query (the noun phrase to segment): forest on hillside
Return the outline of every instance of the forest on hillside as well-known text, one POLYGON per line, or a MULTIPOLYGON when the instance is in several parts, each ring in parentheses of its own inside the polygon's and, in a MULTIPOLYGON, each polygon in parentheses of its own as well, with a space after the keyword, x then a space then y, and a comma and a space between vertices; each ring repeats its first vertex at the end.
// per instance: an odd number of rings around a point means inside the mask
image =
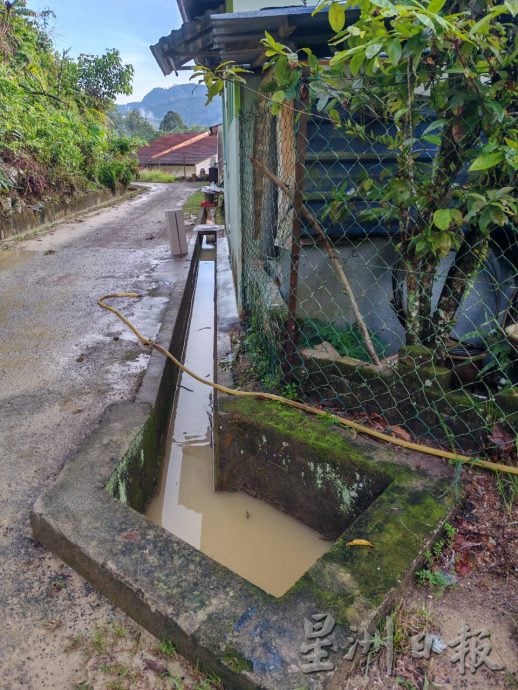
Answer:
POLYGON ((75 61, 66 53, 57 52, 47 31, 49 19, 55 17, 50 9, 37 14, 28 8, 25 0, 0 1, 0 214, 5 215, 13 211, 49 198, 70 196, 76 192, 101 187, 116 188, 118 184, 128 185, 138 169, 134 150, 142 142, 118 134, 110 123, 109 114, 114 111, 117 94, 131 94, 133 67, 122 63, 117 49, 108 50, 101 56, 82 54, 75 61))

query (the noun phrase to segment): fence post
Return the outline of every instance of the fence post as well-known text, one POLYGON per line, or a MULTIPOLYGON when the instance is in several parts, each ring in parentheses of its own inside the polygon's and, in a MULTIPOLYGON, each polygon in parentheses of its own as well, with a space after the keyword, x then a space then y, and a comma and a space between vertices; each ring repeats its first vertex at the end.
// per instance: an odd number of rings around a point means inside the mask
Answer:
POLYGON ((305 70, 302 75, 303 80, 300 91, 299 97, 296 102, 296 108, 299 115, 298 130, 296 140, 295 185, 293 204, 293 219, 290 264, 290 270, 288 304, 288 317, 286 327, 286 339, 285 352, 286 364, 294 367, 295 361, 297 325, 296 315, 297 307, 297 295, 300 260, 300 240, 302 225, 303 189, 305 170, 305 161, 307 145, 307 109, 309 101, 309 92, 304 80, 307 75, 305 70))
POLYGON ((187 254, 187 247, 186 234, 183 211, 166 211, 165 213, 167 225, 167 231, 172 255, 175 256, 183 255, 187 254))

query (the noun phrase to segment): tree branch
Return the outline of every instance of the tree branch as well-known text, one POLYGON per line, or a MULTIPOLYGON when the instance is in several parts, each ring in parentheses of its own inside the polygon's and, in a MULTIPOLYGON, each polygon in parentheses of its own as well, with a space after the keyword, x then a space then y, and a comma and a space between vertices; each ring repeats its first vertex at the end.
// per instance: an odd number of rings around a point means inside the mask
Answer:
MULTIPOLYGON (((302 204, 300 212, 312 226, 320 238, 328 255, 332 265, 350 301, 355 318, 362 335, 366 348, 371 358, 375 365, 380 366, 381 362, 376 352, 364 320, 359 308, 351 286, 347 277, 338 259, 334 248, 327 236, 324 229, 318 220, 306 206, 302 204)), ((262 163, 250 157, 250 160, 255 167, 266 176, 293 202, 294 200, 294 193, 288 186, 262 163)))

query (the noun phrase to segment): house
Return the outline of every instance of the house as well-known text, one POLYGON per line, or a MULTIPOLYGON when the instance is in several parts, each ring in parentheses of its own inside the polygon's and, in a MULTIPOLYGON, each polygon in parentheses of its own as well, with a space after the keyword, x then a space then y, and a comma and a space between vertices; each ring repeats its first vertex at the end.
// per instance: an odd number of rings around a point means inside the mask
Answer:
POLYGON ((137 151, 140 168, 157 168, 164 172, 168 172, 176 177, 190 178, 194 176, 198 178, 206 178, 210 167, 216 165, 218 160, 218 126, 213 126, 207 132, 172 134, 159 137, 137 151))
MULTIPOLYGON (((223 149, 226 225, 239 303, 246 310, 262 314, 261 321, 266 330, 273 314, 284 320, 290 293, 290 266, 294 265, 291 244, 293 206, 250 162, 250 156, 259 160, 293 188, 295 180, 296 121, 291 110, 284 108, 279 117, 272 116, 262 89, 268 77, 262 73, 264 56, 260 41, 266 31, 294 49, 309 47, 321 58, 329 55, 328 39, 332 36, 326 10, 312 16, 312 2, 298 6, 284 6, 285 0, 227 0, 223 7, 218 0, 177 0, 184 24, 162 38, 151 49, 164 75, 181 68, 191 61, 213 67, 228 59, 249 68, 245 84, 224 83, 223 149)), ((391 302, 398 287, 397 225, 363 218, 364 202, 351 198, 347 219, 334 220, 326 211, 330 199, 344 181, 354 187, 364 174, 384 170, 389 176, 398 154, 384 147, 370 148, 360 139, 336 130, 330 121, 313 114, 308 123, 305 159, 304 204, 320 219, 349 278, 354 295, 369 330, 384 343, 385 354, 395 353, 404 343, 405 333, 391 302)), ((355 324, 354 308, 316 238, 310 224, 303 220, 303 241, 298 265, 297 318, 324 321, 344 330, 355 324)), ((461 309, 453 335, 461 339, 472 332, 490 331, 513 293, 515 270, 502 249, 494 248, 461 309)), ((435 147, 423 145, 419 151, 419 162, 432 162, 435 147)), ((445 259, 439 273, 445 276, 452 258, 445 259)), ((355 21, 355 10, 347 10, 348 22, 355 21)), ((433 299, 437 299, 442 286, 437 283, 433 299)), ((391 127, 377 122, 375 127, 391 127)))

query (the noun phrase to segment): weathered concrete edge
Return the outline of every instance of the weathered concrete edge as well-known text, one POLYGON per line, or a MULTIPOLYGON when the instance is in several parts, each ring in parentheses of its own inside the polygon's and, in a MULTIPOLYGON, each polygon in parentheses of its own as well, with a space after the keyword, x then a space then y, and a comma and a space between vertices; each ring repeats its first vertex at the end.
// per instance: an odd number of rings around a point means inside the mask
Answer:
MULTIPOLYGON (((106 596, 159 639, 171 639, 180 653, 221 677, 226 687, 247 690, 263 687, 231 667, 240 658, 231 641, 227 650, 221 647, 222 630, 228 630, 231 638, 234 624, 250 607, 256 608, 263 603, 264 595, 260 590, 163 529, 153 524, 141 514, 108 494, 106 487, 126 456, 142 452, 140 441, 149 422, 156 419, 154 443, 147 453, 161 455, 164 449, 178 370, 170 360, 153 350, 141 387, 134 402, 120 402, 107 408, 97 428, 84 442, 76 455, 63 469, 49 489, 38 498, 30 514, 30 522, 34 537, 94 585, 106 596), (176 552, 181 552, 185 572, 193 561, 198 567, 186 584, 201 583, 196 600, 192 601, 192 592, 177 592, 172 596, 167 582, 163 581, 167 572, 177 572, 171 560, 176 552), (120 546, 117 536, 124 542, 127 534, 129 546, 142 535, 142 556, 136 560, 120 546), (217 623, 203 631, 205 608, 211 608, 217 623), (188 607, 181 611, 171 609, 182 606, 183 601, 189 601, 188 607), (229 665, 222 662, 220 656, 231 657, 229 665), (217 608, 212 603, 212 599, 220 602, 217 608)), ((156 341, 181 358, 183 351, 190 303, 197 270, 197 256, 200 238, 196 235, 189 240, 188 254, 175 260, 181 265, 156 341)))
MULTIPOLYGON (((224 233, 220 233, 217 238, 216 281, 217 298, 216 303, 216 334, 214 371, 216 372, 215 378, 217 383, 229 387, 233 387, 232 364, 234 353, 235 340, 240 330, 240 321, 238 312, 230 260, 228 241, 224 233)), ((216 414, 218 393, 216 390, 214 409, 216 414)))
POLYGON ((213 670, 231 686, 248 689, 258 687, 243 678, 237 686, 233 675, 210 649, 210 641, 203 638, 199 617, 207 609, 211 598, 219 602, 219 606, 212 606, 212 612, 222 609, 223 615, 218 622, 218 629, 225 628, 225 616, 232 591, 236 592, 232 610, 242 614, 244 605, 236 584, 234 575, 168 532, 148 521, 144 516, 110 496, 105 489, 106 482, 126 453, 131 450, 133 430, 145 425, 151 413, 151 406, 145 403, 123 402, 110 407, 96 430, 86 441, 76 457, 65 467, 49 490, 39 497, 31 514, 31 524, 34 536, 98 588, 101 592, 159 639, 171 639, 181 654, 213 670), (186 577, 187 592, 173 593, 175 582, 168 582, 167 573, 181 571, 186 577), (200 572, 204 587, 193 593, 188 587, 200 572), (216 592, 210 583, 219 585, 216 592))
POLYGON ((118 189, 114 192, 108 189, 94 190, 76 198, 73 197, 70 203, 53 201, 50 208, 44 207, 40 210, 29 209, 23 213, 15 213, 6 220, 0 221, 0 240, 11 240, 22 239, 28 235, 39 234, 55 224, 64 221, 71 221, 80 216, 133 198, 145 192, 145 188, 137 185, 126 188, 118 189))

